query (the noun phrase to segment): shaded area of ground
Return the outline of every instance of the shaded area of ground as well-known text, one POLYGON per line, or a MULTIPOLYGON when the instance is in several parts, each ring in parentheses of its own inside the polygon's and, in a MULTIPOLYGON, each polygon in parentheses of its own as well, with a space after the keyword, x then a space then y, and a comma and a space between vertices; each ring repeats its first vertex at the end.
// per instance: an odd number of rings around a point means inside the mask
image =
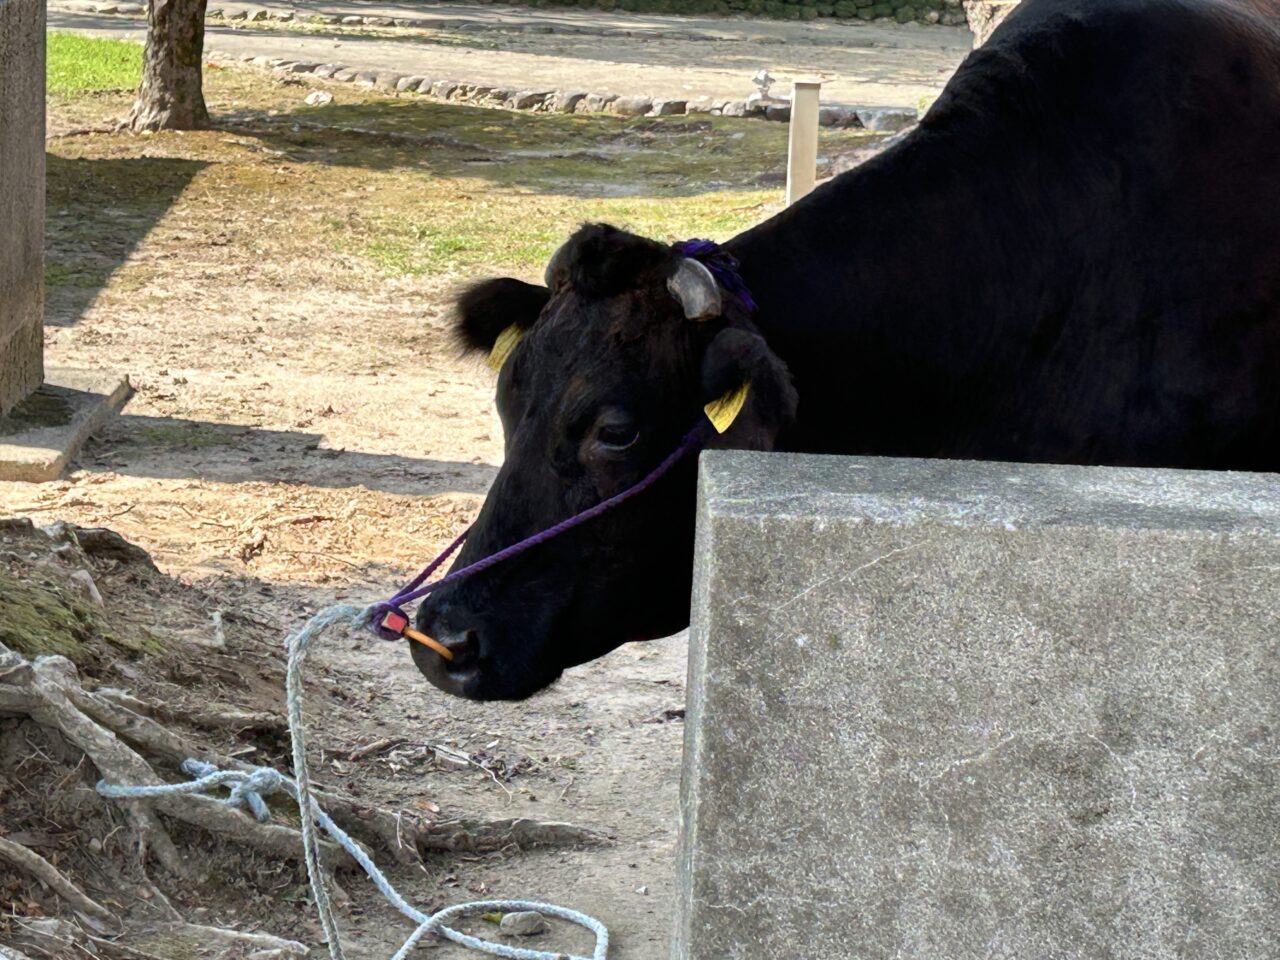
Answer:
MULTIPOLYGON (((49 189, 47 193, 47 242, 45 274, 48 299, 46 323, 64 326, 76 323, 117 269, 129 259, 130 255, 205 165, 199 160, 168 161, 142 157, 65 158, 52 153, 47 159, 49 189), (85 209, 84 198, 94 198, 93 208, 85 209), (120 183, 129 183, 128 191, 119 190, 120 183)), ((121 285, 134 285, 143 279, 136 273, 118 280, 121 285)))
MULTIPOLYGON (((405 825, 472 819, 588 820, 616 842, 431 852, 419 863, 397 863, 384 844, 365 839, 396 885, 421 909, 479 897, 536 897, 563 901, 604 917, 614 932, 617 958, 663 957, 671 897, 669 812, 674 809, 680 727, 665 714, 679 700, 684 651, 679 639, 633 648, 587 668, 520 709, 448 702, 404 669, 407 658, 398 645, 336 635, 314 655, 306 675, 312 772, 318 787, 403 817, 405 825), (639 770, 647 787, 643 799, 632 795, 639 770)), ((287 737, 282 722, 280 635, 318 603, 343 592, 246 572, 209 579, 197 586, 163 575, 123 541, 82 551, 63 533, 51 539, 0 522, 0 654, 58 655, 76 664, 84 689, 160 722, 165 733, 243 762, 289 770, 287 737), (103 604, 85 600, 73 577, 92 576, 103 604)), ((138 932, 176 919, 286 936, 322 949, 303 870, 296 859, 276 857, 167 818, 166 827, 191 869, 186 878, 137 860, 123 809, 95 795, 96 770, 75 748, 34 719, 15 714, 0 701, 0 812, 8 839, 37 851, 125 924, 131 935, 116 947, 110 935, 92 955, 186 960, 192 956, 245 957, 248 948, 200 947, 163 935, 139 942, 138 932)), ((411 930, 357 873, 343 871, 341 921, 348 957, 386 958, 411 930)), ((0 875, 0 947, 14 942, 66 908, 52 892, 7 865, 0 875)), ((538 941, 542 947, 587 952, 581 933, 565 928, 538 941)), ((31 957, 89 956, 65 939, 31 957)), ((298 823, 287 802, 272 801, 276 824, 298 823)), ((430 941, 425 949, 444 959, 473 955, 430 941)), ((182 779, 172 758, 158 767, 170 780, 182 779)), ((0 678, 0 696, 12 690, 12 673, 0 678)), ((493 927, 476 920, 470 928, 492 936, 493 927)), ((111 933, 90 923, 89 933, 111 933)))

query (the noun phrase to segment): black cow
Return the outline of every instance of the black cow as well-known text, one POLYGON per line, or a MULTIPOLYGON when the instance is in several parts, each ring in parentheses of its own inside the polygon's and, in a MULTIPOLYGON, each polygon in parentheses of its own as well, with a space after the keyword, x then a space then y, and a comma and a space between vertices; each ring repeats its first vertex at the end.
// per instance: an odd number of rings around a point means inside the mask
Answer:
MULTIPOLYGON (((961 68, 912 135, 726 245, 759 307, 754 314, 666 245, 598 225, 580 229, 554 257, 545 288, 506 278, 480 283, 459 299, 460 332, 469 346, 486 351, 513 322, 524 335, 498 376, 497 398, 506 436, 506 458, 458 563, 475 561, 636 482, 676 446, 708 401, 745 380, 751 384, 746 408, 720 446, 852 454, 1273 471, 1280 469, 1280 0, 1027 0, 961 68)), ((550 543, 427 598, 418 626, 456 650, 452 665, 414 644, 413 658, 432 683, 452 693, 479 699, 524 697, 552 682, 562 670, 633 640, 669 635, 688 624, 696 463, 692 457, 642 496, 550 543)))

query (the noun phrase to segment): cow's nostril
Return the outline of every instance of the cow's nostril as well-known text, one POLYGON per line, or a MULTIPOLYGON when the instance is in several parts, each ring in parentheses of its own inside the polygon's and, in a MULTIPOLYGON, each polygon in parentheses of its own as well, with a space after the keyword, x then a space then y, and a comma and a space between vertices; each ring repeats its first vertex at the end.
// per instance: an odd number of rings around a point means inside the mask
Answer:
POLYGON ((453 655, 452 660, 446 661, 446 669, 453 674, 471 672, 476 666, 480 657, 480 647, 478 635, 475 630, 465 630, 461 636, 451 637, 443 642, 453 655))

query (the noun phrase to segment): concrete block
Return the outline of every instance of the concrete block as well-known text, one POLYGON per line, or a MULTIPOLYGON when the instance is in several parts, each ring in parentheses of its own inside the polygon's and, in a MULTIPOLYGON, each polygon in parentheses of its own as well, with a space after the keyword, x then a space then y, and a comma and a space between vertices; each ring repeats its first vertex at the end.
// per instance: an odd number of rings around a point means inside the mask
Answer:
POLYGON ((0 220, 5 234, 0 246, 0 416, 6 413, 40 384, 44 372, 42 363, 45 119, 44 80, 45 0, 0 0, 0 220))
POLYGON ((680 832, 677 922, 672 956, 683 960, 1016 958, 1020 960, 1271 960, 1280 956, 1280 476, 713 452, 702 457, 680 832))
POLYGON ((0 420, 0 481, 42 482, 56 479, 89 437, 119 411, 133 392, 127 378, 101 371, 54 367, 49 369, 44 383, 0 420))

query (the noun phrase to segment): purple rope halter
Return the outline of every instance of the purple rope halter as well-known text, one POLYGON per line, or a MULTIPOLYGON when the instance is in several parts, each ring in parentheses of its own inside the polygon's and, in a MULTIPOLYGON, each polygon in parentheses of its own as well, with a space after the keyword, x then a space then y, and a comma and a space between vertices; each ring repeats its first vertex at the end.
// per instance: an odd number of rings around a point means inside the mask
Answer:
MULTIPOLYGON (((674 451, 636 484, 550 527, 430 583, 425 582, 463 545, 472 528, 468 527, 434 559, 409 583, 392 597, 369 608, 370 624, 379 635, 388 639, 399 639, 410 621, 402 607, 444 587, 479 573, 548 541, 616 507, 647 490, 689 454, 700 449, 708 438, 708 421, 700 420, 684 437, 674 451)), ((672 247, 677 253, 701 261, 726 291, 737 297, 747 310, 756 311, 756 305, 739 273, 737 260, 712 240, 694 239, 677 243, 672 247)))
POLYGON ((402 634, 380 627, 386 614, 397 614, 408 620, 401 608, 406 604, 419 600, 438 589, 474 575, 550 540, 608 511, 647 490, 690 453, 701 448, 706 443, 708 422, 702 420, 686 434, 676 449, 636 484, 540 532, 515 543, 430 583, 424 583, 463 543, 471 531, 470 526, 453 541, 408 584, 391 598, 370 608, 374 616, 371 624, 379 635, 397 640, 402 634))

